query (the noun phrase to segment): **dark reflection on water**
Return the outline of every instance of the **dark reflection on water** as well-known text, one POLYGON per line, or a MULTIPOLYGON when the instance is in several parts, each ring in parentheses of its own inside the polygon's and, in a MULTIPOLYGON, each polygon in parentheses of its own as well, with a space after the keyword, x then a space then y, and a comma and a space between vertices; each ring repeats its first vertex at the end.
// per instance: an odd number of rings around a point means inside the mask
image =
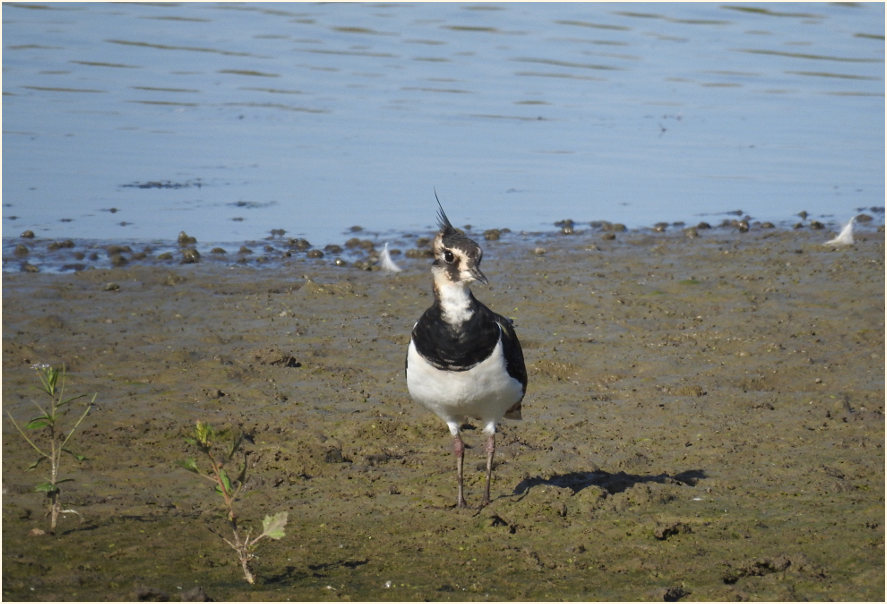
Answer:
POLYGON ((426 229, 434 220, 432 188, 436 186, 451 216, 461 223, 532 230, 547 229, 557 219, 610 220, 640 227, 739 207, 757 219, 786 221, 802 209, 837 226, 861 207, 881 204, 884 197, 884 4, 494 4, 59 4, 3 6, 3 225, 6 238, 32 228, 39 236, 96 239, 172 239, 183 229, 204 242, 258 239, 277 227, 322 243, 337 241, 352 224, 383 232, 426 229), (127 182, 202 182, 199 188, 133 188, 127 182), (240 201, 260 204, 245 217, 237 208, 240 201))

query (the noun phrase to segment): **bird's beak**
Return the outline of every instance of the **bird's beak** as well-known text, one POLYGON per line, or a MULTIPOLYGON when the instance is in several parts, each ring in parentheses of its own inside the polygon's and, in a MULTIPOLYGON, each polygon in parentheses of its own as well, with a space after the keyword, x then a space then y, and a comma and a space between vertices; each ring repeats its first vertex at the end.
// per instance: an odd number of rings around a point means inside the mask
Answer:
POLYGON ((469 271, 473 279, 485 285, 488 285, 488 280, 484 274, 480 270, 477 266, 472 266, 469 271))

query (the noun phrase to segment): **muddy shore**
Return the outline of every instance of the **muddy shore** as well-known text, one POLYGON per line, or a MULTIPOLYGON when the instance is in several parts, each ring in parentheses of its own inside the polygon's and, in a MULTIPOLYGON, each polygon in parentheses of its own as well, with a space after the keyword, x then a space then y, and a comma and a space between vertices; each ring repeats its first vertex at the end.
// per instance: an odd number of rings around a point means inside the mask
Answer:
MULTIPOLYGON (((296 600, 884 600, 884 232, 872 227, 847 248, 825 247, 826 231, 778 229, 713 229, 691 239, 680 230, 536 237, 508 233, 481 243, 490 286, 473 288, 478 298, 515 321, 531 379, 521 421, 502 424, 489 507, 457 510, 450 437, 441 421, 409 400, 402 369, 411 326, 431 300, 428 259, 417 253, 395 255, 404 272, 393 274, 295 254, 278 258, 273 266, 218 261, 125 263, 113 268, 60 273, 20 272, 3 274, 3 410, 27 421, 39 393, 33 363, 66 364, 69 393, 97 393, 97 406, 73 441, 84 462, 65 461, 64 505, 79 512, 63 516, 56 534, 32 535, 32 528, 48 529, 41 494, 32 492, 42 470, 27 472, 33 453, 3 417, 3 598, 7 600, 133 600, 137 599, 296 600), (211 487, 175 464, 192 453, 183 440, 197 419, 248 433, 251 470, 239 504, 244 524, 257 524, 265 514, 288 510, 287 537, 260 547, 254 587, 245 584, 233 554, 207 527, 221 527, 221 507, 211 487)), ((484 456, 480 429, 466 431, 466 496, 470 506, 481 501, 484 456)))

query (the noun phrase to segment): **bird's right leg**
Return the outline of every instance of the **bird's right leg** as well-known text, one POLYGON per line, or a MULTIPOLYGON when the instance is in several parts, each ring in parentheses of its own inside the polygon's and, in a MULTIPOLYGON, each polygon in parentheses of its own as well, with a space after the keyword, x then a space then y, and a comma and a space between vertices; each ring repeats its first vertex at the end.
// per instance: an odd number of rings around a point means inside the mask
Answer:
POLYGON ((453 451, 456 458, 457 480, 457 500, 456 507, 461 508, 467 507, 463 494, 463 471, 464 453, 465 445, 458 433, 454 435, 453 451))

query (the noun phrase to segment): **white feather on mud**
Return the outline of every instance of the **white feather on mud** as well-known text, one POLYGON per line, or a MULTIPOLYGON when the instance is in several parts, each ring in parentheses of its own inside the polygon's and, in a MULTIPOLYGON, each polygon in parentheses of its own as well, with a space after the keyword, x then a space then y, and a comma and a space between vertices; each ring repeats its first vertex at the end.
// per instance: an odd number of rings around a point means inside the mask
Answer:
POLYGON ((824 243, 823 245, 840 246, 851 245, 854 243, 853 230, 853 226, 856 219, 854 215, 850 220, 843 228, 836 237, 824 243))
POLYGON ((391 258, 388 248, 388 242, 386 242, 380 255, 380 259, 379 261, 383 271, 396 273, 402 270, 391 258))

